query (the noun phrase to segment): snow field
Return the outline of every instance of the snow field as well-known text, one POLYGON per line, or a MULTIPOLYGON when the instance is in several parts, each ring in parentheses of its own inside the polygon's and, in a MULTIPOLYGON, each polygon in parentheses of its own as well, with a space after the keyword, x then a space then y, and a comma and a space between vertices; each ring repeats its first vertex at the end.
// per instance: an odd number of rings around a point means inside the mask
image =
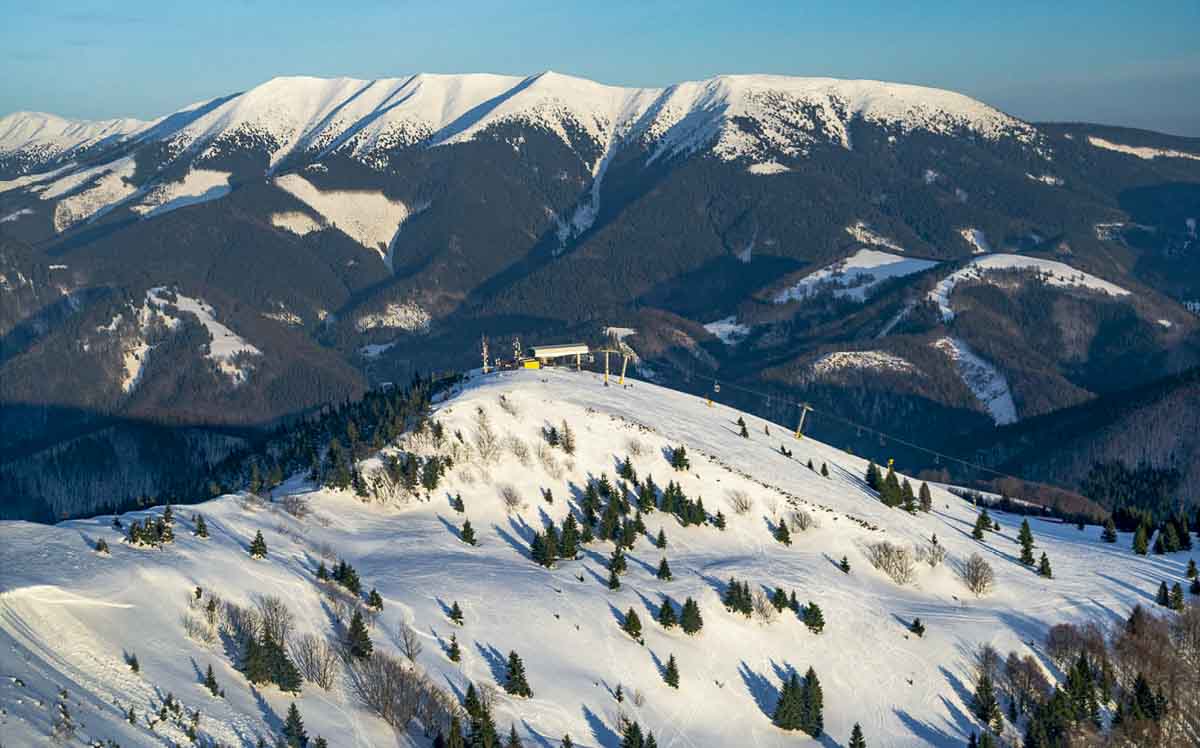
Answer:
MULTIPOLYGON (((243 604, 261 592, 280 595, 297 616, 297 629, 325 634, 332 628, 312 576, 322 547, 329 545, 356 567, 366 590, 378 587, 386 606, 371 634, 377 648, 394 651, 397 624, 411 622, 426 644, 418 663, 437 683, 461 695, 468 681, 495 682, 510 649, 523 657, 534 696, 526 700, 500 696, 495 711, 502 732, 512 723, 529 744, 553 745, 568 732, 579 746, 616 746, 617 705, 610 692, 619 682, 628 696, 640 690, 645 703, 621 707, 667 746, 818 744, 769 724, 780 680, 789 668, 815 667, 824 688, 826 731, 839 744, 860 721, 871 745, 960 745, 975 724, 969 715, 967 650, 982 641, 1024 653, 1055 621, 1118 620, 1135 602, 1149 603, 1159 580, 1182 577, 1186 556, 1134 557, 1125 534, 1116 546, 1099 543, 1099 527, 1082 532, 1052 521, 1031 520, 1038 550, 1049 553, 1057 578, 1044 580, 1016 561, 1019 518, 996 513, 1003 530, 982 544, 969 538, 976 512, 964 502, 933 485, 934 511, 914 517, 882 505, 861 485, 866 461, 810 439, 794 440, 788 428, 745 415, 751 438, 737 436, 736 410, 642 382, 605 388, 594 374, 547 370, 480 376, 436 408, 449 440, 473 440, 481 407, 497 435, 535 445, 544 424, 568 421, 577 434, 577 454, 553 453, 566 474, 556 479, 535 458, 524 464, 511 449, 489 465, 465 454, 430 500, 400 507, 363 503, 346 493, 313 488, 296 476, 276 492, 306 496, 315 512, 304 521, 233 495, 177 510, 176 542, 164 550, 128 548, 105 517, 46 526, 0 522, 0 675, 22 678, 24 687, 0 680, 7 711, 0 728, 16 745, 35 742, 48 725, 45 706, 60 685, 85 702, 74 710, 90 735, 143 745, 151 736, 122 722, 111 699, 145 710, 156 688, 203 710, 205 732, 247 746, 267 725, 275 729, 292 698, 269 687, 252 693, 219 644, 209 649, 186 639, 180 622, 195 584, 243 604), (644 517, 650 534, 665 527, 673 581, 654 578, 661 552, 640 538, 618 592, 606 589, 608 542, 586 546, 580 559, 542 570, 528 558, 528 538, 548 520, 561 521, 588 477, 614 473, 635 440, 641 448, 631 459, 640 477, 651 473, 661 488, 670 480, 728 518, 729 528, 685 527, 657 512, 644 517), (719 591, 731 575, 758 587, 778 585, 822 606, 825 633, 813 635, 789 612, 769 624, 725 612, 719 591), (938 569, 918 568, 915 582, 901 588, 868 565, 863 544, 882 539, 906 545, 926 541, 935 532, 951 558, 938 569), (695 637, 660 629, 653 616, 664 594, 678 605, 690 595, 700 604, 705 628, 695 637), (958 582, 952 565, 976 551, 996 568, 997 590, 978 601, 958 582), (784 547, 772 540, 767 521, 793 503, 806 507, 820 522, 784 547), (469 548, 456 537, 462 519, 447 502, 460 492, 480 543, 469 548), (619 630, 620 618, 632 606, 644 622, 644 648, 619 630), (685 443, 693 466, 685 474, 671 471, 662 450, 685 443), (213 701, 198 683, 211 661, 228 698, 213 701), (680 664, 681 688, 666 687, 658 669, 672 653, 680 664), (260 529, 270 546, 267 560, 249 561, 245 547, 260 529), (511 484, 526 504, 509 515, 496 492, 511 484), (745 490, 754 507, 742 516, 732 512, 728 492, 745 490), (192 511, 204 513, 212 537, 201 541, 190 534, 192 511), (441 652, 451 633, 457 634, 464 660, 457 666, 441 652), (122 650, 137 651, 142 675, 133 677, 121 663, 122 650), (451 625, 444 613, 454 600, 465 610, 464 626, 451 625), (108 539, 113 556, 99 557, 87 545, 98 536, 108 539), (929 630, 918 640, 904 627, 918 615, 929 630), (829 466, 829 479, 803 467, 808 460, 829 466), (853 568, 848 576, 835 566, 844 554, 853 568), (553 489, 554 504, 540 500, 542 487, 553 489), (791 460, 779 453, 781 442, 795 453, 791 460)), ((397 738, 338 689, 328 694, 308 683, 297 701, 311 735, 322 734, 335 745, 424 745, 415 733, 397 738)))

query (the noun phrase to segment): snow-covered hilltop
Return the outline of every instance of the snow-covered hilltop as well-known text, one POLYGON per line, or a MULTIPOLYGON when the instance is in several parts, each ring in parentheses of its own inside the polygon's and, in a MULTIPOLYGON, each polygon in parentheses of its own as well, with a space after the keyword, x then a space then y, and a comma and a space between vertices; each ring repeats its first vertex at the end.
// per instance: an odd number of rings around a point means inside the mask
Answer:
MULTIPOLYGON (((748 438, 740 437, 736 410, 639 381, 604 388, 598 375, 546 369, 479 376, 433 408, 437 428, 409 434, 361 463, 366 492, 388 500, 359 499, 353 491, 316 488, 300 474, 285 480, 268 502, 232 494, 174 510, 173 541, 158 549, 127 544, 111 515, 50 526, 0 522, 0 733, 6 745, 35 745, 64 723, 64 704, 77 737, 130 745, 185 742, 193 710, 200 739, 245 746, 278 734, 290 702, 296 702, 309 733, 338 746, 429 745, 416 722, 400 738, 356 696, 354 671, 332 661, 329 689, 306 681, 297 695, 247 683, 237 645, 242 612, 272 595, 292 613, 284 634, 295 656, 309 643, 335 638, 372 588, 383 605, 367 630, 379 662, 401 662, 405 652, 449 704, 505 681, 509 652, 519 653, 533 696, 493 693, 491 711, 501 733, 514 729, 527 745, 556 745, 568 733, 577 746, 618 746, 624 719, 653 732, 660 746, 795 745, 806 736, 771 725, 782 681, 813 668, 824 689, 824 732, 841 745, 860 722, 870 745, 960 745, 981 726, 971 714, 972 650, 979 642, 1032 657, 1039 672, 1054 681, 1062 676, 1041 647, 1049 624, 1123 620, 1135 603, 1147 604, 1160 580, 1182 579, 1187 554, 1135 557, 1124 534, 1116 545, 1100 542, 1100 530, 1032 519, 1036 551, 1054 563, 1050 579, 1019 562, 1018 517, 995 512, 999 530, 972 539, 977 509, 938 485, 930 485, 929 512, 889 508, 863 483, 867 462, 810 439, 794 440, 790 428, 747 416, 748 438), (635 533, 617 589, 610 589, 610 540, 582 544, 578 557, 543 568, 531 558, 536 533, 569 517, 585 522, 590 481, 615 487, 626 456, 640 486, 675 484, 691 502, 702 498, 708 521, 684 527, 676 516, 649 508, 642 516, 646 532, 635 533), (731 577, 756 591, 780 589, 823 611, 824 627, 815 631, 791 609, 766 605, 749 617, 727 610, 722 600, 731 577), (388 490, 380 472, 391 457, 407 456, 453 458, 431 492, 388 490), (924 554, 903 584, 871 565, 881 540, 924 554), (995 586, 980 597, 967 590, 958 569, 974 553, 994 569, 995 586), (665 600, 676 614, 689 598, 697 604, 704 626, 692 635, 658 621, 665 600), (362 587, 358 600, 318 577, 320 568, 333 572, 341 558, 353 568, 362 587), (691 466, 674 471, 667 452, 685 445, 691 466), (632 609, 642 621, 641 642, 622 630, 632 609), (680 675, 677 689, 663 680, 672 656, 680 675), (247 553, 260 532, 266 547, 262 559, 247 553), (473 525, 476 545, 462 542, 464 519, 473 525), (947 558, 928 560, 932 535, 947 558), (574 434, 574 450, 563 448, 564 423, 574 434), (791 528, 790 546, 779 541, 779 523, 791 528), (219 697, 204 687, 210 665, 219 697), (926 626, 922 637, 909 630, 914 617, 926 626), (198 516, 203 517, 207 537, 197 537, 198 516), (662 528, 665 549, 652 542, 662 528), (103 539, 110 552, 92 550, 103 539)), ((163 515, 160 508, 121 515, 123 526, 163 515)), ((444 705, 423 713, 432 721, 446 716, 444 705)))
POLYGON ((802 155, 813 143, 824 141, 852 149, 846 126, 856 117, 903 133, 918 130, 942 133, 962 131, 990 139, 1010 136, 1030 141, 1035 135, 1031 127, 974 99, 945 90, 873 81, 757 75, 722 76, 660 88, 622 88, 547 71, 527 78, 481 74, 445 75, 424 74, 373 80, 286 77, 273 79, 243 93, 192 105, 152 123, 129 120, 74 122, 40 114, 17 113, 0 120, 0 155, 34 151, 45 161, 105 138, 161 142, 172 158, 187 152, 210 158, 224 152, 254 147, 267 150, 272 170, 292 154, 318 159, 329 153, 344 152, 372 167, 386 167, 388 151, 418 144, 435 145, 468 140, 492 126, 514 121, 547 129, 572 147, 588 150, 596 170, 607 151, 628 138, 652 147, 654 154, 691 152, 707 146, 723 159, 751 158, 768 149, 792 156, 802 155), (754 120, 760 127, 742 128, 737 120, 754 120))

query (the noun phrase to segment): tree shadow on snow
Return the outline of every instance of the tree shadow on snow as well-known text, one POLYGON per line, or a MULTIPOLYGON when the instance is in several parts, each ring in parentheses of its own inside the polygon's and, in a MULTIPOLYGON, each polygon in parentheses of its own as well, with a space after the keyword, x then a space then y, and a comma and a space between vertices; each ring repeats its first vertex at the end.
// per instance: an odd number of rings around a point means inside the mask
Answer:
POLYGON ((257 688, 251 686, 250 690, 261 713, 264 721, 271 733, 276 734, 281 732, 283 725, 283 720, 274 712, 269 704, 257 688))
POLYGON ((544 735, 536 730, 526 719, 521 719, 522 725, 525 731, 537 744, 546 748, 555 748, 558 742, 553 742, 544 735))
POLYGON ((742 661, 739 665, 738 672, 749 693, 762 713, 769 718, 773 718, 779 696, 779 692, 776 686, 767 678, 750 669, 746 662, 742 661))
POLYGON ((620 737, 610 728, 605 723, 598 715, 586 706, 582 707, 583 714, 594 737, 598 744, 606 748, 617 748, 620 744, 620 737))
POLYGON ((501 652, 491 645, 486 645, 479 642, 475 642, 475 647, 487 664, 493 678, 497 683, 502 685, 506 682, 507 672, 507 658, 501 652))
POLYGON ((894 708, 893 712, 897 717, 923 745, 938 746, 952 746, 957 747, 963 745, 963 738, 959 735, 954 735, 927 722, 919 719, 902 709, 894 708))
POLYGON ((938 669, 951 687, 962 703, 968 704, 972 702, 974 696, 971 692, 959 677, 950 671, 944 666, 939 666, 938 669))
POLYGON ((1155 594, 1147 590, 1142 589, 1110 575, 1101 572, 1097 572, 1097 576, 1121 588, 1134 594, 1138 599, 1150 604, 1157 605, 1155 594))
POLYGON ((441 523, 453 536, 461 541, 462 539, 461 528, 457 525, 448 520, 443 515, 439 514, 436 516, 441 523))
POLYGON ((531 555, 528 546, 517 538, 505 530, 497 524, 493 524, 492 526, 498 536, 503 540, 522 557, 530 559, 531 555))

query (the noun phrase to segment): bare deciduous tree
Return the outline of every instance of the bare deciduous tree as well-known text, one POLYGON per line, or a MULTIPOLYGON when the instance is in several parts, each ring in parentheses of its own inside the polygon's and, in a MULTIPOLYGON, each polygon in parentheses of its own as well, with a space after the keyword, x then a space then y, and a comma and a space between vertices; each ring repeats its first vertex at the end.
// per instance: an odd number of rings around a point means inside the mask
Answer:
POLYGON ((311 508, 308 499, 301 495, 289 494, 282 497, 279 503, 285 512, 298 519, 305 519, 311 512, 311 508))
POLYGON ((626 441, 626 448, 629 455, 633 457, 638 457, 643 456, 646 452, 646 448, 643 442, 641 442, 637 437, 632 437, 626 441))
POLYGON ((279 597, 270 595, 257 595, 254 601, 260 623, 260 632, 274 641, 281 644, 286 643, 294 625, 294 616, 284 603, 279 597))
POLYGON ((752 604, 754 613, 762 622, 767 623, 773 622, 778 615, 778 611, 771 602, 767 595, 760 589, 756 589, 752 596, 752 604))
POLYGON ((361 704, 386 722, 397 731, 405 730, 416 715, 423 691, 430 686, 423 675, 413 668, 406 666, 400 659, 381 651, 375 651, 369 658, 347 658, 348 684, 351 692, 361 704))
POLYGON ((990 592, 995 584, 995 575, 993 569, 978 553, 974 553, 966 561, 961 564, 959 572, 964 583, 970 591, 980 597, 990 592))
POLYGON ((797 509, 791 512, 789 519, 792 531, 805 531, 819 527, 819 523, 815 517, 805 509, 797 509))
POLYGON ((498 397, 498 402, 502 410, 509 415, 515 418, 519 417, 519 410, 514 401, 505 394, 501 393, 498 397))
POLYGON ((498 492, 506 511, 511 513, 519 509, 522 503, 519 495, 514 487, 510 484, 503 484, 498 487, 498 492))
POLYGON ((946 559, 947 552, 943 545, 932 543, 919 546, 915 546, 915 554, 917 561, 928 564, 930 568, 936 568, 946 559))
POLYGON ((513 455, 522 466, 527 467, 531 464, 528 445, 518 437, 510 434, 505 440, 505 446, 509 452, 513 455))
POLYGON ((414 664, 423 650, 423 646, 418 633, 414 628, 407 623, 402 621, 398 624, 397 631, 397 638, 402 652, 407 659, 414 664))
POLYGON ((335 683, 339 658, 335 649, 324 639, 310 633, 295 636, 289 643, 289 651, 303 677, 326 691, 330 690, 335 683))
POLYGON ((475 448, 481 462, 486 465, 495 461, 498 456, 499 450, 498 438, 493 430, 487 413, 482 407, 478 407, 476 413, 476 430, 474 440, 475 448))
POLYGON ((746 514, 753 508, 753 501, 745 491, 740 489, 729 490, 727 494, 730 507, 735 514, 742 515, 746 514))
POLYGON ((902 585, 910 583, 915 575, 915 564, 913 555, 908 549, 886 541, 879 541, 866 546, 865 554, 873 567, 885 573, 895 582, 902 585))

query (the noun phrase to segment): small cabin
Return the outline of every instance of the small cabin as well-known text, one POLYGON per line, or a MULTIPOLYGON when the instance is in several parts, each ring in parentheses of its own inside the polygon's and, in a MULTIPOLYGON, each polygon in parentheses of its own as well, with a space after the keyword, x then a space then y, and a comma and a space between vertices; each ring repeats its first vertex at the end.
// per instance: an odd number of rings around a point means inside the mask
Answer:
POLYGON ((531 359, 537 362, 537 367, 551 365, 563 359, 573 359, 577 368, 581 365, 584 356, 589 356, 590 361, 590 348, 585 344, 565 344, 559 345, 533 346, 531 359))

